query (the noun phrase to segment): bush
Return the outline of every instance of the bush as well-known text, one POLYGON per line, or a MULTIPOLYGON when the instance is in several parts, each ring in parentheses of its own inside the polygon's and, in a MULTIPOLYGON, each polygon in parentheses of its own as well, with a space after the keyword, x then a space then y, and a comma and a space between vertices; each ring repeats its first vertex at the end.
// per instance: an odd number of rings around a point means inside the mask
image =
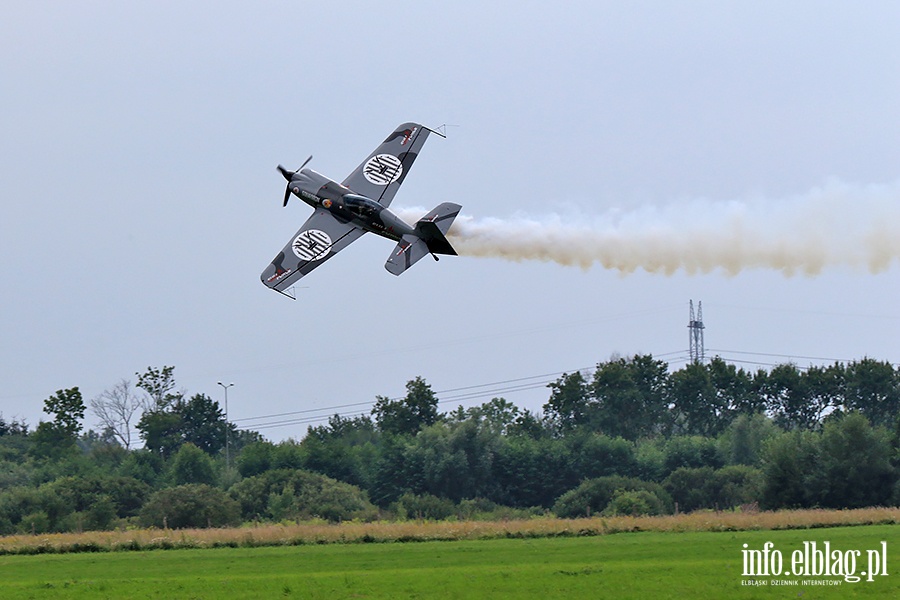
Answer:
POLYGON ((743 465, 732 465, 715 471, 709 467, 676 469, 662 484, 677 504, 680 511, 687 512, 707 508, 726 509, 759 501, 762 497, 764 478, 761 470, 743 465))
POLYGON ((205 484, 188 484, 158 491, 151 496, 141 511, 140 516, 141 523, 146 526, 177 529, 190 528, 221 527, 240 524, 240 505, 222 491, 205 484))
MULTIPOLYGON (((90 512, 99 503, 110 502, 113 512, 113 518, 135 516, 148 496, 150 490, 146 483, 130 477, 102 476, 93 475, 81 477, 63 477, 38 488, 48 500, 44 500, 44 506, 54 506, 61 501, 63 505, 60 516, 71 511, 83 511, 90 512)), ((105 516, 91 522, 106 523, 105 516)), ((96 508, 98 514, 109 509, 103 508, 96 508)), ((53 511, 48 507, 46 510, 53 516, 53 511)))
POLYGON ((546 514, 546 510, 541 507, 535 507, 519 508, 501 505, 483 498, 461 500, 456 508, 456 514, 460 520, 483 521, 505 521, 517 519, 528 519, 546 514))
POLYGON ((664 513, 664 507, 662 501, 654 494, 646 490, 635 490, 629 491, 618 489, 602 514, 609 516, 624 515, 631 516, 658 515, 664 513))
POLYGON ((687 467, 681 467, 672 472, 663 482, 663 486, 672 497, 680 512, 690 512, 702 508, 712 508, 715 504, 714 492, 712 490, 712 482, 714 470, 710 467, 691 468, 687 467))
POLYGON ((18 526, 19 533, 32 534, 45 533, 50 531, 50 519, 46 512, 38 511, 23 516, 18 526))
POLYGON ((648 492, 659 500, 661 505, 660 513, 668 513, 672 511, 672 499, 660 484, 619 476, 609 476, 584 481, 577 487, 561 495, 553 506, 553 512, 558 516, 564 518, 575 518, 589 516, 602 513, 608 506, 618 492, 636 491, 643 490, 648 492))
POLYGON ((764 477, 761 470, 753 467, 741 465, 732 465, 720 469, 714 473, 714 483, 717 505, 722 508, 731 508, 746 504, 757 502, 761 499, 764 482, 764 477))
POLYGON ((444 520, 456 514, 457 507, 452 500, 440 498, 430 494, 424 494, 418 495, 405 492, 391 508, 399 519, 413 519, 444 520))
POLYGON ((335 480, 323 475, 300 470, 281 469, 266 472, 256 476, 247 478, 234 485, 228 492, 239 503, 242 513, 246 519, 261 518, 279 520, 288 518, 295 519, 319 517, 334 522, 345 520, 374 518, 377 509, 368 501, 367 494, 355 486, 335 480))

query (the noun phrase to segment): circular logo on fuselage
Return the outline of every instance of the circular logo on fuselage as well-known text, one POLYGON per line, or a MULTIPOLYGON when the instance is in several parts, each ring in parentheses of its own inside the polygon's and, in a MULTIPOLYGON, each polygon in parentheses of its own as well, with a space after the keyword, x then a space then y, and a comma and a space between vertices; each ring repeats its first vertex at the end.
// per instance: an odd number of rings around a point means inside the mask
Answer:
POLYGON ((403 168, 400 159, 390 154, 378 154, 367 161, 363 169, 363 173, 366 179, 371 183, 375 185, 387 185, 394 182, 401 176, 403 168))
POLYGON ((332 241, 329 235, 325 231, 314 229, 310 229, 302 232, 296 237, 292 244, 292 249, 295 255, 302 260, 309 261, 321 260, 327 256, 331 250, 332 241))

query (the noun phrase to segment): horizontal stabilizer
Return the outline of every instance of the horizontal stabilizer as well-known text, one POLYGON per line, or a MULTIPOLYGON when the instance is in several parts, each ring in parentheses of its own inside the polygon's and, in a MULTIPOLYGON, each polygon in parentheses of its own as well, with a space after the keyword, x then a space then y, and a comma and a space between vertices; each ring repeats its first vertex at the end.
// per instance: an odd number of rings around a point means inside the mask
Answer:
POLYGON ((460 212, 461 206, 457 204, 447 202, 441 204, 424 216, 416 223, 414 233, 403 236, 386 263, 385 268, 394 275, 399 275, 410 267, 427 254, 458 255, 445 236, 453 221, 460 212))
POLYGON ((385 264, 385 268, 391 273, 395 275, 401 274, 423 257, 429 253, 428 246, 424 240, 413 235, 405 235, 397 245, 385 264))

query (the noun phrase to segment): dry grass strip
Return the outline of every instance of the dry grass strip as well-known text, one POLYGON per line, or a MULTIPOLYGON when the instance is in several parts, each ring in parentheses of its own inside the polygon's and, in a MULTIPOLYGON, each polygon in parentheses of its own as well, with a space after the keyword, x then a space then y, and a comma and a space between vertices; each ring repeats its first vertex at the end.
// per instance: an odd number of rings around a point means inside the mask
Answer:
POLYGON ((448 521, 346 522, 338 524, 307 522, 292 524, 249 525, 237 528, 168 530, 150 529, 33 535, 0 536, 0 554, 28 554, 184 548, 243 547, 343 543, 371 543, 601 535, 635 531, 681 532, 798 529, 845 526, 900 523, 900 507, 844 510, 794 510, 771 512, 698 512, 680 515, 633 517, 624 516, 563 519, 548 517, 502 521, 448 521))

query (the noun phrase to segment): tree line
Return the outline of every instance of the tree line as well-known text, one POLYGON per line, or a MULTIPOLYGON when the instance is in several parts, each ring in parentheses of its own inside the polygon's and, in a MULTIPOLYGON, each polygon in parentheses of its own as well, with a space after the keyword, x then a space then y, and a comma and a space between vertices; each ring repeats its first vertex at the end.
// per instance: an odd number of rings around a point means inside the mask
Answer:
POLYGON ((503 398, 441 414, 437 395, 421 376, 408 382, 403 398, 377 397, 371 412, 352 417, 334 416, 324 425, 310 426, 304 438, 275 443, 226 421, 218 403, 203 393, 190 395, 176 388, 173 367, 148 368, 133 385, 124 379, 86 404, 77 387, 58 391, 43 402, 48 419, 31 430, 25 422, 0 420, 0 534, 105 529, 135 525, 176 528, 232 525, 249 521, 380 519, 384 518, 508 518, 552 513, 565 518, 601 514, 661 514, 699 510, 821 507, 836 508, 900 504, 900 369, 872 359, 801 370, 791 363, 749 373, 719 358, 670 371, 667 364, 647 354, 601 362, 592 372, 565 373, 548 385, 548 399, 540 412, 525 411, 503 398), (99 432, 82 426, 88 407, 99 423, 99 432), (132 436, 137 430, 142 446, 132 436))

